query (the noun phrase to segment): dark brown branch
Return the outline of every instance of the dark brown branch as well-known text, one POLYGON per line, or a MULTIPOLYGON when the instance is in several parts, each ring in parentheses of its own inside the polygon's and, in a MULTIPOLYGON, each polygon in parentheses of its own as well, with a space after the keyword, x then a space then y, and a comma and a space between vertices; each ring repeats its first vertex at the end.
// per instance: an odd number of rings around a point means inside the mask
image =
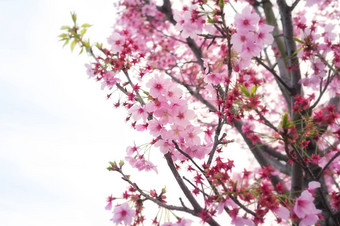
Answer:
POLYGON ((335 159, 340 156, 340 151, 338 151, 327 163, 321 171, 317 176, 317 178, 316 176, 317 180, 321 177, 324 172, 335 159))
POLYGON ((210 153, 209 152, 209 157, 207 163, 207 165, 210 165, 212 162, 214 154, 217 149, 218 145, 220 142, 219 136, 223 125, 222 120, 220 117, 218 120, 218 125, 215 130, 214 142, 213 147, 210 153))
MULTIPOLYGON (((231 199, 242 209, 246 212, 254 216, 255 217, 256 215, 257 214, 253 211, 249 209, 238 200, 238 199, 234 197, 230 194, 228 194, 228 198, 229 196, 230 198, 231 199)), ((229 191, 228 190, 224 183, 219 180, 219 182, 222 186, 225 191, 229 191)))
MULTIPOLYGON (((136 88, 135 92, 138 99, 138 102, 140 102, 142 106, 146 104, 145 103, 140 94, 138 90, 136 88)), ((127 71, 123 70, 124 73, 126 77, 127 78, 129 83, 132 88, 134 88, 134 85, 127 71)))
POLYGON ((300 1, 301 0, 295 0, 295 2, 291 5, 290 9, 292 10, 290 11, 293 11, 300 1))
MULTIPOLYGON (((170 151, 168 153, 164 155, 164 156, 167 161, 169 167, 177 182, 184 194, 187 198, 193 207, 195 212, 196 216, 201 212, 203 211, 202 207, 199 204, 191 192, 185 184, 178 172, 173 162, 170 151)), ((212 218, 210 218, 207 223, 214 226, 218 226, 219 224, 212 218)))
MULTIPOLYGON (((176 25, 177 22, 174 20, 172 11, 171 6, 170 0, 164 0, 163 3, 163 4, 161 7, 157 7, 157 9, 165 15, 168 21, 174 25, 176 25)), ((189 47, 192 51, 196 58, 200 66, 203 68, 202 52, 201 49, 200 49, 192 38, 188 37, 186 40, 189 47)))
POLYGON ((204 174, 204 170, 192 159, 189 155, 180 149, 177 143, 173 140, 172 141, 172 142, 174 145, 177 151, 178 151, 183 155, 189 159, 196 167, 200 172, 204 174))
POLYGON ((290 93, 288 94, 292 94, 292 90, 291 89, 281 78, 275 71, 275 70, 272 69, 264 63, 257 57, 255 57, 255 59, 256 61, 270 72, 271 72, 271 75, 272 73, 275 79, 276 80, 290 93))
POLYGON ((280 152, 277 151, 272 148, 271 148, 266 145, 265 145, 261 147, 262 150, 271 156, 281 161, 283 161, 287 162, 289 158, 285 155, 280 153, 280 152))
POLYGON ((210 102, 203 98, 201 94, 197 92, 196 92, 187 84, 181 81, 170 73, 168 72, 164 72, 167 74, 176 82, 179 84, 183 85, 188 91, 189 93, 206 106, 212 111, 215 112, 217 111, 216 107, 211 104, 210 102))
MULTIPOLYGON (((266 167, 270 165, 267 159, 265 159, 269 157, 267 155, 266 157, 260 147, 258 147, 252 144, 252 142, 242 131, 242 122, 237 120, 234 120, 234 124, 236 128, 243 138, 249 148, 257 161, 261 167, 266 167)), ((274 188, 276 188, 276 185, 279 183, 283 185, 284 184, 281 179, 277 176, 271 175, 270 178, 272 185, 273 183, 274 188)), ((287 189, 285 187, 284 189, 284 193, 288 193, 287 189)), ((278 161, 276 161, 277 164, 282 164, 278 161)), ((257 144, 260 146, 263 144, 257 144)))
POLYGON ((278 132, 278 130, 270 121, 265 118, 259 110, 255 109, 255 111, 259 116, 261 120, 263 120, 265 125, 272 129, 276 132, 278 132))
POLYGON ((189 213, 195 216, 195 211, 186 207, 182 207, 171 205, 169 205, 160 201, 159 200, 152 197, 147 194, 141 189, 139 188, 137 184, 132 182, 128 177, 128 176, 123 173, 121 169, 117 169, 116 171, 120 173, 123 177, 122 179, 124 180, 132 186, 143 196, 148 200, 149 200, 162 207, 171 210, 180 211, 189 213))

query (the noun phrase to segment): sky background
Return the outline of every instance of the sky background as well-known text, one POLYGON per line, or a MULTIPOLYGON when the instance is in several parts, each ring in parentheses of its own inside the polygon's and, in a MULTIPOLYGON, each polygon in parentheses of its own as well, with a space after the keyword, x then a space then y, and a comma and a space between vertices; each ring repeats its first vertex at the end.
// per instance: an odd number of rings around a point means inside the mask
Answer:
POLYGON ((131 145, 131 131, 121 119, 122 115, 119 111, 113 109, 112 102, 106 100, 106 94, 100 88, 100 84, 88 79, 84 65, 90 59, 84 54, 78 57, 78 51, 71 53, 69 47, 62 48, 62 43, 58 41, 61 25, 71 25, 70 10, 78 13, 79 23, 88 23, 94 25, 89 31, 90 39, 104 42, 110 33, 114 22, 115 14, 112 0, 95 1, 91 0, 0 0, 0 168, 0 225, 9 226, 23 225, 28 226, 41 226, 112 225, 110 212, 104 210, 107 195, 123 191, 124 187, 117 176, 107 171, 108 161, 123 158, 126 146, 131 145))

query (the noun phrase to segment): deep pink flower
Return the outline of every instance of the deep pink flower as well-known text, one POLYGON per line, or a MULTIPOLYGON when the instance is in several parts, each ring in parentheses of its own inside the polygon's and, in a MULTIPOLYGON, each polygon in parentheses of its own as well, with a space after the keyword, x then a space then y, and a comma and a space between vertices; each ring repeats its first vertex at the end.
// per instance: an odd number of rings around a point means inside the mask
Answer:
POLYGON ((108 195, 107 201, 108 203, 105 208, 107 210, 111 210, 112 208, 112 201, 116 199, 111 195, 109 197, 108 195))

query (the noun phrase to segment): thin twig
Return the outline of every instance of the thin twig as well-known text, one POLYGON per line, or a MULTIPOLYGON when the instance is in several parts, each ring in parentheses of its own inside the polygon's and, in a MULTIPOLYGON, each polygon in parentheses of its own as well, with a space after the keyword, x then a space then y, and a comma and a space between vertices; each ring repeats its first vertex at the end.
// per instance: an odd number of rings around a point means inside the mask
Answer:
POLYGON ((317 180, 321 177, 324 172, 335 159, 340 156, 340 151, 338 151, 327 163, 320 172, 317 176, 316 178, 317 180))

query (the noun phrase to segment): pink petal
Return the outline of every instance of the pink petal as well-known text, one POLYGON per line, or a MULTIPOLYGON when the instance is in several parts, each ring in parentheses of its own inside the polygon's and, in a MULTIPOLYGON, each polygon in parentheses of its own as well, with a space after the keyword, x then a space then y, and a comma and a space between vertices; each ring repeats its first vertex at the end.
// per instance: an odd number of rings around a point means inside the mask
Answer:
POLYGON ((319 188, 320 187, 320 183, 316 181, 311 181, 310 183, 309 181, 308 188, 309 190, 313 190, 319 188))
POLYGON ((280 206, 282 207, 280 207, 273 212, 276 213, 278 217, 283 218, 281 219, 287 220, 289 219, 290 213, 288 209, 284 207, 280 206))

